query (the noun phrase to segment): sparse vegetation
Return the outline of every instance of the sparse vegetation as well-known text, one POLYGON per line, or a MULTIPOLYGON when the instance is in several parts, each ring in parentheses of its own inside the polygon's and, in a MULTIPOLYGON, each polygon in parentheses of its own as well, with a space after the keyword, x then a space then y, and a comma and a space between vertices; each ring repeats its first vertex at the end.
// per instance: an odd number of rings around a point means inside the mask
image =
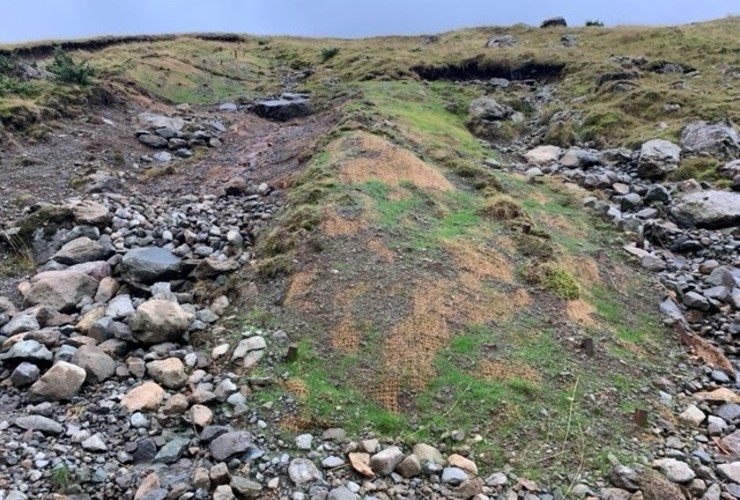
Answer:
POLYGON ((54 490, 61 493, 65 493, 69 487, 72 476, 71 471, 65 463, 61 463, 61 464, 54 468, 52 472, 52 483, 54 490))
POLYGON ((499 195, 486 199, 484 205, 480 210, 481 215, 501 221, 508 221, 524 217, 525 215, 521 207, 511 196, 505 195, 499 195))
POLYGON ((602 21, 596 20, 588 20, 584 23, 586 27, 604 27, 604 23, 602 21))

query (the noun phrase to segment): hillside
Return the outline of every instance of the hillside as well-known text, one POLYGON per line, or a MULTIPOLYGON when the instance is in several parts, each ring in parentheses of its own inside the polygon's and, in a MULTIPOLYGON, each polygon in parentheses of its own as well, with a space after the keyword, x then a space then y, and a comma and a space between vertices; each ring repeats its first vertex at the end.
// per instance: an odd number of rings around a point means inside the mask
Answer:
POLYGON ((475 28, 431 36, 338 40, 207 34, 114 38, 0 48, 0 231, 0 409, 0 498, 296 498, 734 498, 740 495, 739 396, 735 375, 740 315, 740 134, 740 18, 675 27, 475 28))

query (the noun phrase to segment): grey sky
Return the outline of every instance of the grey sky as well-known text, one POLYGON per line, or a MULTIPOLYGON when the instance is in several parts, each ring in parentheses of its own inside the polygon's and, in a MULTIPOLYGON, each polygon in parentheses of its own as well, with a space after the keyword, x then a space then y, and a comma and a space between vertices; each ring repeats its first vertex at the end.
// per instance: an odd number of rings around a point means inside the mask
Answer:
POLYGON ((571 24, 580 25, 587 19, 598 19, 610 24, 675 24, 723 17, 729 14, 740 14, 739 0, 517 0, 506 2, 498 0, 0 0, 0 38, 0 42, 83 37, 110 34, 149 34, 187 32, 233 32, 257 34, 290 34, 294 35, 352 37, 389 34, 411 34, 434 33, 465 26, 508 25, 520 22, 537 25, 544 18, 563 14, 571 24))

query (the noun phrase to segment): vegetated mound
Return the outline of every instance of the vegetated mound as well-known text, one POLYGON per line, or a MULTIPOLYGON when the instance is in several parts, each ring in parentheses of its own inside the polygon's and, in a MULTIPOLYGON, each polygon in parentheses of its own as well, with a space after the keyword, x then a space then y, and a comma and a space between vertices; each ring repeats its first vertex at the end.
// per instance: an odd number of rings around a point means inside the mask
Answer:
POLYGON ((652 399, 639 392, 665 363, 663 348, 669 348, 654 306, 626 293, 627 289, 649 293, 652 285, 611 250, 611 230, 595 227, 590 215, 580 209, 579 195, 557 184, 534 185, 519 177, 495 173, 477 166, 487 154, 465 129, 464 118, 440 107, 453 84, 361 83, 363 105, 345 108, 350 124, 327 144, 309 166, 273 234, 263 239, 261 256, 267 263, 289 256, 286 279, 268 282, 279 296, 279 307, 263 301, 260 306, 279 324, 296 325, 301 331, 299 361, 277 368, 290 373, 285 388, 300 402, 297 411, 277 406, 287 428, 340 425, 355 432, 372 429, 410 441, 443 440, 456 430, 480 436, 473 445, 478 462, 499 466, 509 462, 529 474, 576 467, 582 455, 591 468, 604 464, 595 442, 609 442, 619 452, 633 453, 632 409, 653 407, 652 399), (287 240, 297 219, 308 212, 316 216, 301 241, 288 247, 271 245, 272 239, 287 240), (435 152, 440 143, 459 154, 455 160, 435 152), (596 342, 596 354, 581 349, 584 339, 596 342), (361 112, 364 124, 352 126, 361 112), (496 182, 480 183, 489 175, 496 182))

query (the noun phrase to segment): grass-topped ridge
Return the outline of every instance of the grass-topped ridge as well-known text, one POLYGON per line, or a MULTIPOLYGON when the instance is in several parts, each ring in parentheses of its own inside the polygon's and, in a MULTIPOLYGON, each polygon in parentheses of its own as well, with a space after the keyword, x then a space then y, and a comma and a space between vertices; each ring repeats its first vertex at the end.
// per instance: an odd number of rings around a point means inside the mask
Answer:
POLYGON ((652 346, 660 334, 658 318, 645 301, 626 304, 621 290, 650 286, 612 254, 606 262, 594 258, 616 235, 590 218, 577 201, 583 194, 556 182, 532 184, 522 177, 492 171, 482 164, 492 153, 465 128, 465 111, 476 93, 447 82, 365 82, 352 84, 355 97, 344 103, 340 128, 321 148, 293 188, 288 203, 273 232, 262 243, 271 263, 278 259, 291 263, 280 308, 271 309, 281 325, 301 325, 301 363, 276 367, 290 374, 282 389, 260 396, 275 404, 286 391, 298 400, 298 410, 283 424, 290 430, 339 425, 356 433, 378 433, 403 442, 445 441, 453 429, 477 438, 468 442, 477 463, 497 467, 510 462, 518 472, 538 477, 572 469, 583 458, 590 468, 606 467, 608 453, 629 457, 637 451, 629 421, 635 408, 650 407, 652 399, 640 390, 647 386, 651 371, 665 361, 652 346), (583 337, 595 339, 595 358, 588 358, 579 345, 583 337), (593 363, 605 367, 603 377, 593 377, 593 363), (269 247, 270 242, 293 242, 289 248, 269 247), (294 225, 295 216, 310 226, 294 225))

